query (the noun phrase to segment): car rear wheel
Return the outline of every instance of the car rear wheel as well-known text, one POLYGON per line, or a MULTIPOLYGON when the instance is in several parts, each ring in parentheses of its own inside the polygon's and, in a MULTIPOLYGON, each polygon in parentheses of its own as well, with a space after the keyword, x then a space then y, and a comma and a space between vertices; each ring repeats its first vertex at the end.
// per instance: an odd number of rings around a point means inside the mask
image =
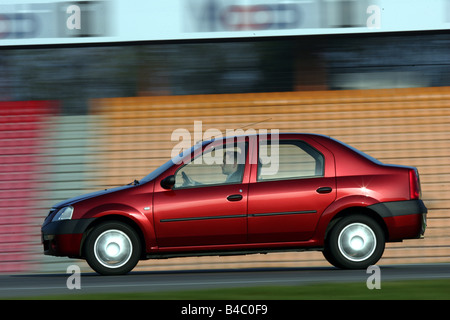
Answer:
POLYGON ((375 220, 368 216, 359 214, 345 217, 338 221, 328 235, 323 253, 324 257, 332 264, 337 267, 345 269, 364 269, 371 265, 376 264, 383 254, 385 246, 385 236, 383 230, 375 220))
POLYGON ((126 224, 119 222, 106 222, 94 228, 89 234, 85 243, 85 258, 91 268, 98 273, 104 275, 119 275, 129 273, 136 265, 140 258, 141 247, 138 235, 131 227, 126 224))

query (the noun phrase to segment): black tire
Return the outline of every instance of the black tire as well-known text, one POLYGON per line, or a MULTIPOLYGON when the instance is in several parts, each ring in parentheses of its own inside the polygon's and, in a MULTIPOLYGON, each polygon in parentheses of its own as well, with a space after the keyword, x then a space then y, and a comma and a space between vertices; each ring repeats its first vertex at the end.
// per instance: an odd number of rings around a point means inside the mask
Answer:
POLYGON ((85 258, 90 267, 99 274, 106 275, 122 275, 131 271, 137 264, 141 255, 141 245, 139 237, 133 228, 126 224, 121 222, 109 221, 95 227, 87 236, 84 247, 85 258))
POLYGON ((365 269, 371 265, 375 265, 381 257, 384 251, 385 245, 385 235, 382 228, 375 220, 368 216, 360 214, 355 214, 343 218, 338 221, 329 233, 325 242, 325 246, 323 254, 327 261, 338 268, 347 269, 365 269))

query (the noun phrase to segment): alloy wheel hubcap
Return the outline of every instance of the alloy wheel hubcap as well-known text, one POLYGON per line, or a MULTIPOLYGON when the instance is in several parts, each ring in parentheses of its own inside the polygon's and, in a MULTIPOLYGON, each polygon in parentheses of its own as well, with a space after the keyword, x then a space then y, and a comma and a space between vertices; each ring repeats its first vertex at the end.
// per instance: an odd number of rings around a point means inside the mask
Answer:
POLYGON ((95 241, 94 248, 94 253, 97 260, 100 263, 104 266, 110 268, 118 268, 122 266, 128 262, 132 254, 133 249, 131 240, 125 233, 119 230, 108 230, 99 235, 95 241))
POLYGON ((363 261, 370 257, 374 253, 377 244, 376 237, 372 229, 366 225, 361 223, 354 223, 347 226, 343 229, 339 235, 338 240, 338 246, 340 251, 345 258, 351 261, 358 262, 363 261))

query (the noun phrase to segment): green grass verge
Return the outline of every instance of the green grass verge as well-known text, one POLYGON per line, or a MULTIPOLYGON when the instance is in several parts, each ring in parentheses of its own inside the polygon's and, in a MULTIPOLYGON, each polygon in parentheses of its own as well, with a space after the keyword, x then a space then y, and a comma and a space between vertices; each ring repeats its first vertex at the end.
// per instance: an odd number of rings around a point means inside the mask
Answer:
POLYGON ((293 300, 312 300, 319 299, 327 300, 331 299, 350 300, 358 299, 369 300, 385 299, 410 300, 422 299, 427 300, 450 300, 450 279, 434 280, 390 281, 381 282, 381 289, 368 290, 365 283, 343 283, 317 284, 294 286, 268 286, 237 288, 207 289, 201 290, 177 291, 126 293, 109 293, 89 294, 75 293, 66 295, 50 296, 42 296, 26 299, 36 299, 43 300, 47 299, 66 300, 78 299, 89 300, 293 300))

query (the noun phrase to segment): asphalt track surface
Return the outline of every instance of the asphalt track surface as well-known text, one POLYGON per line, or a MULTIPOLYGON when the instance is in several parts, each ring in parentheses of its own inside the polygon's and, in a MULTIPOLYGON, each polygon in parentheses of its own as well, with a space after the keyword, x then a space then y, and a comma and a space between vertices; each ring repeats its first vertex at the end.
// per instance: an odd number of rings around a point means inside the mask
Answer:
MULTIPOLYGON (((0 299, 20 297, 34 297, 44 295, 64 295, 88 293, 92 294, 106 292, 110 293, 143 292, 156 292, 160 291, 239 287, 252 287, 264 285, 303 285, 315 283, 350 282, 360 282, 365 284, 371 274, 364 270, 340 270, 333 267, 304 267, 300 268, 269 268, 237 269, 203 270, 175 271, 140 271, 121 276, 101 276, 95 273, 81 273, 80 282, 80 289, 69 290, 67 286, 68 279, 71 274, 34 274, 0 275, 0 299)), ((450 263, 440 264, 390 265, 380 266, 381 281, 424 279, 439 279, 450 278, 450 263)))

